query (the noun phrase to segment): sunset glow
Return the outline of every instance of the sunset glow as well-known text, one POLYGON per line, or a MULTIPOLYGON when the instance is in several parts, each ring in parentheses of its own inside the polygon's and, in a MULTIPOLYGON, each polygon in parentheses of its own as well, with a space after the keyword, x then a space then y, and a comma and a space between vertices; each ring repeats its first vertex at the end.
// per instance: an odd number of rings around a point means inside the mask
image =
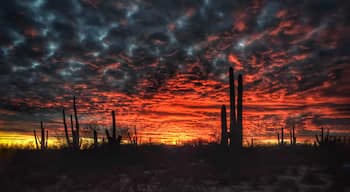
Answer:
MULTIPOLYGON (((72 112, 73 95, 77 97, 78 114, 84 139, 93 136, 87 125, 96 124, 105 128, 111 128, 111 111, 115 109, 118 128, 136 128, 142 143, 154 142, 175 145, 198 141, 216 142, 220 141, 220 105, 229 105, 228 68, 234 66, 236 75, 243 74, 244 93, 243 98, 243 134, 245 145, 253 139, 258 144, 274 144, 280 127, 285 126, 286 141, 289 141, 289 129, 295 125, 299 143, 313 143, 315 134, 323 127, 329 129, 333 135, 350 135, 350 67, 349 59, 350 27, 345 18, 349 9, 338 1, 324 1, 325 5, 312 1, 302 4, 273 1, 244 1, 240 3, 228 1, 193 1, 186 4, 174 1, 165 5, 160 1, 115 1, 109 0, 93 1, 66 0, 58 1, 43 1, 39 0, 7 2, 1 10, 0 51, 0 144, 35 146, 32 131, 39 128, 41 120, 49 131, 49 145, 54 146, 64 142, 62 115, 63 106, 69 116, 72 112)), ((104 135, 104 130, 100 129, 100 140, 104 135)))

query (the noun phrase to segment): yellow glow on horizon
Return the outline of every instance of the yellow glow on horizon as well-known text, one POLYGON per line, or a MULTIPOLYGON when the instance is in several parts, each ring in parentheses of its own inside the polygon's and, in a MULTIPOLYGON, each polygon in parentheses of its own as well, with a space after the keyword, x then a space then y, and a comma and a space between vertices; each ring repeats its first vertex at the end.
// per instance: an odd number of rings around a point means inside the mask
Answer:
MULTIPOLYGON (((0 146, 2 146, 10 148, 14 147, 25 148, 36 148, 35 140, 33 135, 29 135, 24 133, 8 132, 0 132, 0 146)), ((57 146, 59 145, 59 143, 56 138, 49 137, 48 143, 48 147, 57 146)))
MULTIPOLYGON (((35 141, 33 135, 30 135, 30 133, 2 132, 0 130, 0 148, 28 148, 35 149, 36 147, 35 141)), ((161 135, 161 139, 157 140, 152 138, 152 143, 157 144, 175 145, 179 145, 195 143, 203 141, 204 143, 209 142, 216 142, 208 136, 208 138, 196 138, 192 137, 188 134, 183 132, 166 132, 161 135)), ((260 137, 254 138, 254 146, 262 146, 277 145, 277 138, 271 136, 269 137, 260 137)), ((66 144, 64 138, 52 137, 49 136, 48 144, 49 148, 58 148, 66 144)), ((313 140, 309 137, 298 137, 297 142, 301 144, 312 143, 313 140)), ((83 143, 82 146, 87 146, 93 143, 92 138, 81 137, 83 143)), ((248 147, 250 146, 251 142, 249 139, 243 141, 243 146, 248 147)), ((129 143, 128 139, 124 138, 121 143, 129 143)), ((150 141, 144 140, 139 144, 147 143, 150 141)), ((289 139, 285 139, 286 144, 289 145, 289 139)), ((101 138, 99 138, 99 143, 102 143, 101 138)))

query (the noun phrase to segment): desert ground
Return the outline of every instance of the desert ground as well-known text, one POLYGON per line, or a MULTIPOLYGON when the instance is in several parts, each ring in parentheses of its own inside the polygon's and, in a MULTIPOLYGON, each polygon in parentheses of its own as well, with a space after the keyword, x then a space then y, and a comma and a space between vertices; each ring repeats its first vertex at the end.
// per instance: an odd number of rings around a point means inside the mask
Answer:
POLYGON ((53 149, 44 151, 25 149, 18 150, 12 149, 2 149, 0 153, 0 177, 1 191, 148 191, 273 191, 296 191, 300 192, 337 191, 350 191, 350 161, 348 148, 331 148, 323 149, 307 145, 256 147, 235 151, 224 149, 218 145, 183 146, 142 145, 138 146, 123 145, 118 149, 104 149, 104 148, 76 151, 61 149, 53 149))

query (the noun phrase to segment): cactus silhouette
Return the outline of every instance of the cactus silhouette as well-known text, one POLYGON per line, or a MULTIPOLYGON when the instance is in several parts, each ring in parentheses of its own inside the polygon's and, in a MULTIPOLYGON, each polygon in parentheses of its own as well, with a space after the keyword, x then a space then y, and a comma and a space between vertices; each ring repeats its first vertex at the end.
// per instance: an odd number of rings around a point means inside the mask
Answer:
POLYGON ((327 129, 327 133, 325 133, 325 131, 323 127, 321 127, 321 134, 319 135, 316 134, 315 136, 316 142, 315 140, 314 144, 319 146, 320 147, 329 147, 337 145, 343 145, 350 142, 350 137, 344 136, 331 136, 330 133, 329 129, 327 129))
POLYGON ((75 138, 75 143, 73 144, 75 149, 79 149, 80 147, 80 136, 79 123, 77 114, 76 99, 74 95, 73 102, 74 115, 75 119, 75 128, 74 135, 73 135, 75 138))
POLYGON ((73 106, 75 123, 75 127, 74 129, 73 117, 74 116, 70 115, 71 131, 72 142, 71 140, 70 140, 68 132, 68 127, 66 121, 66 116, 64 107, 62 110, 64 128, 66 140, 68 147, 71 148, 79 150, 81 145, 80 137, 79 132, 79 124, 77 112, 76 102, 76 98, 74 95, 73 100, 73 106))
POLYGON ((242 119, 243 113, 243 76, 239 73, 238 80, 238 88, 237 103, 237 107, 236 104, 234 76, 234 70, 231 66, 229 69, 229 81, 230 109, 230 131, 228 132, 224 130, 225 123, 227 128, 227 123, 224 122, 226 117, 226 107, 222 105, 221 112, 221 123, 222 127, 221 144, 226 146, 228 142, 227 143, 228 138, 230 139, 229 146, 233 148, 238 148, 236 149, 242 148, 243 138, 243 122, 242 124, 243 117, 242 119))
POLYGON ((234 70, 231 66, 229 69, 229 88, 230 102, 230 132, 229 136, 230 140, 230 146, 233 146, 235 142, 236 141, 234 137, 235 135, 235 129, 234 131, 236 124, 236 114, 235 97, 235 93, 234 76, 234 70))
POLYGON ((65 134, 67 144, 70 148, 71 144, 70 139, 69 137, 67 125, 66 120, 65 110, 63 107, 62 113, 63 117, 63 121, 65 134))
POLYGON ((294 123, 290 131, 290 143, 291 145, 295 145, 296 143, 295 128, 295 126, 294 123))
POLYGON ((105 131, 108 142, 110 143, 112 139, 110 138, 112 138, 109 133, 108 129, 105 130, 105 131))
POLYGON ((98 147, 98 135, 96 130, 94 128, 93 132, 94 142, 94 146, 93 144, 94 148, 96 148, 98 147))
POLYGON ((132 142, 136 147, 139 141, 139 138, 138 138, 136 126, 134 128, 134 135, 132 141, 132 142))
POLYGON ((130 132, 126 133, 128 134, 129 141, 131 145, 132 144, 136 146, 137 146, 138 143, 140 143, 139 138, 137 134, 137 130, 135 125, 134 130, 134 134, 131 136, 130 132))
POLYGON ((282 125, 281 129, 281 133, 277 133, 278 144, 280 145, 284 145, 285 144, 284 141, 284 128, 282 125))
POLYGON ((38 150, 39 148, 39 146, 37 136, 35 128, 33 131, 36 147, 38 150))
POLYGON ((39 143, 40 145, 40 149, 43 150, 47 149, 48 147, 48 133, 47 129, 45 134, 45 129, 43 125, 43 124, 42 120, 40 123, 41 127, 40 126, 41 132, 41 139, 37 136, 35 128, 34 131, 33 130, 36 146, 38 150, 39 148, 39 143))
POLYGON ((107 139, 109 144, 119 145, 121 141, 122 137, 119 135, 117 138, 116 134, 116 126, 115 113, 116 112, 112 111, 112 137, 110 134, 107 128, 106 131, 105 129, 107 139))
POLYGON ((321 127, 321 135, 315 135, 316 141, 317 144, 322 147, 325 146, 332 144, 330 143, 335 143, 336 140, 335 139, 333 140, 329 139, 331 138, 329 135, 329 129, 327 129, 327 132, 325 136, 324 129, 325 128, 321 127))
POLYGON ((221 110, 221 145, 226 146, 228 145, 228 140, 227 135, 228 137, 227 130, 227 118, 226 109, 225 105, 222 105, 221 110))
POLYGON ((115 113, 116 112, 112 111, 112 136, 114 140, 116 137, 116 124, 115 117, 115 113))

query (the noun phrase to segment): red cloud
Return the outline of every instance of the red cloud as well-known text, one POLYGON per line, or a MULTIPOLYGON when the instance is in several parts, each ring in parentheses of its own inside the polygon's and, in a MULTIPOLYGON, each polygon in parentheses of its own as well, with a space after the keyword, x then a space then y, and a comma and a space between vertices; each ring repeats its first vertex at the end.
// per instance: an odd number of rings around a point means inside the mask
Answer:
POLYGON ((237 56, 233 54, 229 54, 228 57, 228 61, 234 65, 235 70, 243 70, 243 66, 241 62, 239 60, 237 56))

